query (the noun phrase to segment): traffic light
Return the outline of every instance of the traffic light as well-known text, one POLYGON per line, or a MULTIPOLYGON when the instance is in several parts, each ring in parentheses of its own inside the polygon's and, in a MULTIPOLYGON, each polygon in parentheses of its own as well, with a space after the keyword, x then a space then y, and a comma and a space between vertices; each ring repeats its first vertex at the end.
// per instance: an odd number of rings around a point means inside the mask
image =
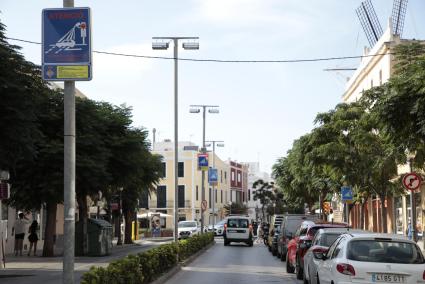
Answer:
POLYGON ((329 214, 331 209, 330 202, 323 202, 323 208, 324 214, 328 215, 329 214))

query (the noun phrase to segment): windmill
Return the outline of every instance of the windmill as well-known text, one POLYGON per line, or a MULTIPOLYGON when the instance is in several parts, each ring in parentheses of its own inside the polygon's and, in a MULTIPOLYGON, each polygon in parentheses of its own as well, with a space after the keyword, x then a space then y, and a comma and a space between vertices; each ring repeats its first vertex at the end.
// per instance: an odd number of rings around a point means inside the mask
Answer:
POLYGON ((372 3, 371 0, 365 0, 367 1, 362 1, 360 6, 356 10, 357 15, 360 21, 367 38, 371 47, 373 47, 382 35, 383 33, 382 27, 377 16, 372 3))
POLYGON ((401 37, 403 31, 404 25, 404 21, 407 9, 407 6, 408 0, 394 0, 392 12, 392 21, 393 33, 394 35, 398 35, 401 37))

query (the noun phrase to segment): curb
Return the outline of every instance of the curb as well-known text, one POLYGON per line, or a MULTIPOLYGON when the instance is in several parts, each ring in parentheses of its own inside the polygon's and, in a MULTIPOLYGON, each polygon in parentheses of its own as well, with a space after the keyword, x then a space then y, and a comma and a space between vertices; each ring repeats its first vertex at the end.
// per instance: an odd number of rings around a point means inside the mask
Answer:
POLYGON ((214 241, 196 253, 191 256, 187 259, 181 262, 164 274, 155 280, 149 283, 152 284, 163 284, 171 278, 181 270, 181 268, 186 266, 196 259, 196 258, 214 245, 216 244, 215 239, 214 241))

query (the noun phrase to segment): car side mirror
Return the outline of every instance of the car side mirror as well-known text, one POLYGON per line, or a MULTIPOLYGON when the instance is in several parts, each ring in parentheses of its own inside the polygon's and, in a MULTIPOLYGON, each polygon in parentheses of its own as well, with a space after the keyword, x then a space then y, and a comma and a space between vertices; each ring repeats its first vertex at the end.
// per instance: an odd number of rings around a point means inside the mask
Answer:
POLYGON ((313 254, 314 258, 319 260, 323 260, 326 258, 323 258, 327 255, 325 253, 321 252, 314 252, 313 254))

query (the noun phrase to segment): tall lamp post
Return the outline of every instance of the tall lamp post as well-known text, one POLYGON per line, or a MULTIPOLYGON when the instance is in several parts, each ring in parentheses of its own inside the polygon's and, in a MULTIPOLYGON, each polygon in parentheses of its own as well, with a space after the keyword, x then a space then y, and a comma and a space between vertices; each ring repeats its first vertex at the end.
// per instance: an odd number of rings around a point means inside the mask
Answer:
MULTIPOLYGON (((210 141, 204 141, 208 143, 212 143, 213 147, 213 153, 212 151, 213 161, 213 168, 215 168, 215 147, 224 147, 223 141, 212 140, 210 141)), ((212 203, 213 221, 213 226, 212 228, 214 233, 215 219, 215 207, 216 197, 215 190, 215 186, 213 183, 212 188, 212 200, 211 205, 212 203)), ((206 145, 208 146, 212 145, 210 144, 206 145)))
MULTIPOLYGON (((191 109, 190 108, 190 113, 199 113, 201 107, 203 110, 203 139, 201 152, 204 154, 206 153, 205 144, 205 134, 206 112, 207 108, 209 113, 219 113, 218 107, 220 106, 216 105, 190 105, 191 109)), ((206 172, 202 171, 202 176, 201 183, 202 181, 201 194, 201 200, 204 201, 205 199, 205 173, 206 172)), ((201 232, 203 235, 204 229, 204 213, 201 207, 201 232)))
POLYGON ((177 242, 178 240, 178 44, 179 40, 183 40, 187 41, 182 44, 182 48, 190 50, 199 50, 199 43, 195 42, 200 38, 198 37, 153 37, 152 40, 153 40, 152 47, 155 50, 164 50, 168 49, 170 41, 173 41, 174 45, 174 184, 175 188, 174 209, 174 241, 177 242))

